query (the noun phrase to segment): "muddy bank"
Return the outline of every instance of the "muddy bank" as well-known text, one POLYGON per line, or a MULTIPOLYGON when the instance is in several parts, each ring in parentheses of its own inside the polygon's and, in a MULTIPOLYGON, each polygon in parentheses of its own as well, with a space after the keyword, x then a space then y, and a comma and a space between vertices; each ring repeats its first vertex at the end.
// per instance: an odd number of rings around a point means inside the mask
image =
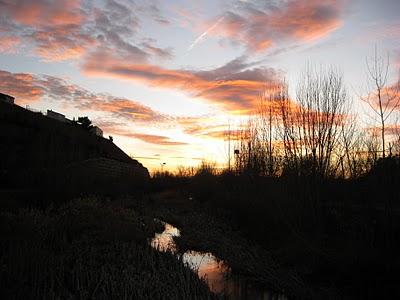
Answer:
POLYGON ((277 294, 283 294, 295 299, 316 299, 325 294, 332 294, 331 290, 313 290, 307 287, 294 270, 280 265, 269 252, 257 245, 250 243, 244 236, 243 232, 231 226, 229 220, 230 216, 201 204, 179 193, 172 193, 156 194, 153 198, 156 207, 154 212, 156 216, 179 228, 181 235, 174 237, 178 252, 195 251, 205 253, 211 253, 226 263, 231 268, 233 276, 239 276, 257 288, 266 289, 277 294))

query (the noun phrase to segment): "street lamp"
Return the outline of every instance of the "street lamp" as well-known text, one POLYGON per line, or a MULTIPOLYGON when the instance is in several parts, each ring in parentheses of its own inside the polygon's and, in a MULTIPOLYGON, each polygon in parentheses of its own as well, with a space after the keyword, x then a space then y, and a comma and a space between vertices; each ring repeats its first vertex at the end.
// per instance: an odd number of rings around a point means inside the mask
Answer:
POLYGON ((239 172, 239 161, 240 151, 237 149, 235 149, 234 152, 235 159, 236 169, 236 174, 240 173, 239 172))
POLYGON ((161 167, 161 172, 163 172, 163 169, 166 164, 167 163, 164 162, 160 163, 161 167))

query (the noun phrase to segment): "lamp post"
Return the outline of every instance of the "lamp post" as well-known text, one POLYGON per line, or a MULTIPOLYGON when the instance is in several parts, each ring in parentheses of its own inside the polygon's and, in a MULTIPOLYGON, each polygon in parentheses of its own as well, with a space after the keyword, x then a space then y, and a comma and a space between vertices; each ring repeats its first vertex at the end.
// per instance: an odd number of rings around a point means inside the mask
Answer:
POLYGON ((236 169, 236 174, 240 173, 239 172, 239 159, 240 151, 237 149, 235 149, 234 152, 235 159, 236 169))
POLYGON ((161 167, 161 171, 163 174, 163 169, 166 164, 167 163, 164 162, 160 163, 161 167))

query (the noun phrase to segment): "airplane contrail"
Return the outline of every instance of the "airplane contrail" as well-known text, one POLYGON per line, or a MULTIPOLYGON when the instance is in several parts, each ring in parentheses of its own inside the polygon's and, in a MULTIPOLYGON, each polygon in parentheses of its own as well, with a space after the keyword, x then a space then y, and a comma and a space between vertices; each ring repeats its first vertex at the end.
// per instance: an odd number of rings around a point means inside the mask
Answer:
POLYGON ((210 31, 211 31, 221 23, 225 17, 225 15, 224 15, 221 17, 211 26, 204 32, 198 37, 195 39, 193 43, 189 46, 187 51, 191 51, 194 47, 206 37, 210 31))
MULTIPOLYGON (((187 52, 189 52, 199 43, 203 40, 204 40, 208 33, 218 26, 224 19, 226 17, 226 13, 223 14, 217 21, 204 32, 194 40, 190 46, 188 47, 187 52)), ((239 3, 244 2, 248 2, 248 0, 240 0, 235 4, 233 9, 237 9, 239 5, 239 3)))

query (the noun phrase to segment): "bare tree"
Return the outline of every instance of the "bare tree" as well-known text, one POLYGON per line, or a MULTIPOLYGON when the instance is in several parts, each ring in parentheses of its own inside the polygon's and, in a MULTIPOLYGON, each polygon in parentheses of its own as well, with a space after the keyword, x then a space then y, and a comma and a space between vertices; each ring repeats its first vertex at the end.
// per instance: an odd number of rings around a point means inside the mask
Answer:
POLYGON ((257 114, 256 115, 256 125, 258 129, 256 138, 257 142, 259 156, 263 166, 262 170, 265 175, 272 176, 276 175, 279 169, 278 160, 279 145, 277 148, 276 144, 280 142, 278 140, 277 129, 278 115, 280 111, 280 104, 282 88, 286 85, 283 83, 277 87, 269 88, 266 86, 260 94, 260 101, 257 114))
POLYGON ((379 134, 375 128, 373 128, 372 130, 371 128, 369 135, 365 140, 365 145, 367 157, 368 164, 372 166, 374 166, 378 160, 378 156, 377 156, 379 149, 379 134))
POLYGON ((342 177, 346 177, 355 178, 369 171, 374 165, 376 161, 377 148, 376 137, 373 132, 366 132, 364 128, 360 128, 357 122, 357 116, 352 115, 347 117, 347 118, 341 129, 340 146, 335 149, 336 155, 339 159, 342 177))
POLYGON ((347 101, 347 94, 343 82, 342 74, 333 69, 325 71, 316 72, 312 67, 308 66, 300 80, 296 93, 296 102, 290 100, 287 93, 287 89, 282 91, 281 98, 281 136, 284 144, 285 152, 285 159, 288 164, 298 170, 310 172, 314 175, 326 176, 331 172, 334 150, 339 141, 340 133, 345 115, 345 105, 347 101))
POLYGON ((386 154, 385 126, 387 121, 392 114, 400 106, 399 87, 399 83, 392 86, 388 86, 389 60, 389 55, 385 58, 378 54, 377 46, 375 48, 374 55, 370 58, 366 60, 369 87, 370 91, 366 97, 361 97, 362 100, 367 103, 379 120, 380 126, 381 145, 382 157, 385 158, 386 154))
POLYGON ((279 120, 278 116, 280 112, 280 104, 284 90, 286 86, 283 84, 276 87, 272 87, 265 85, 259 96, 259 105, 257 111, 251 116, 241 132, 237 140, 235 149, 238 150, 236 157, 236 165, 240 167, 240 173, 245 172, 249 174, 265 176, 277 176, 281 168, 279 155, 280 149, 280 143, 277 128, 277 124, 279 120))
POLYGON ((392 134, 394 138, 392 142, 391 149, 393 149, 393 154, 397 156, 400 156, 400 131, 399 120, 400 116, 398 116, 394 125, 392 134))
POLYGON ((251 138, 250 138, 252 130, 254 129, 250 120, 246 125, 242 124, 235 130, 234 134, 234 138, 235 142, 234 149, 235 173, 240 174, 247 169, 249 169, 252 152, 251 149, 251 138))
POLYGON ((289 97, 288 88, 287 84, 283 84, 277 92, 276 91, 275 98, 279 101, 280 109, 280 118, 278 121, 279 126, 278 129, 279 136, 281 140, 283 145, 284 161, 286 165, 293 165, 297 167, 298 163, 298 159, 301 155, 302 150, 301 143, 301 136, 299 133, 298 126, 300 118, 299 111, 296 105, 292 101, 289 97))

